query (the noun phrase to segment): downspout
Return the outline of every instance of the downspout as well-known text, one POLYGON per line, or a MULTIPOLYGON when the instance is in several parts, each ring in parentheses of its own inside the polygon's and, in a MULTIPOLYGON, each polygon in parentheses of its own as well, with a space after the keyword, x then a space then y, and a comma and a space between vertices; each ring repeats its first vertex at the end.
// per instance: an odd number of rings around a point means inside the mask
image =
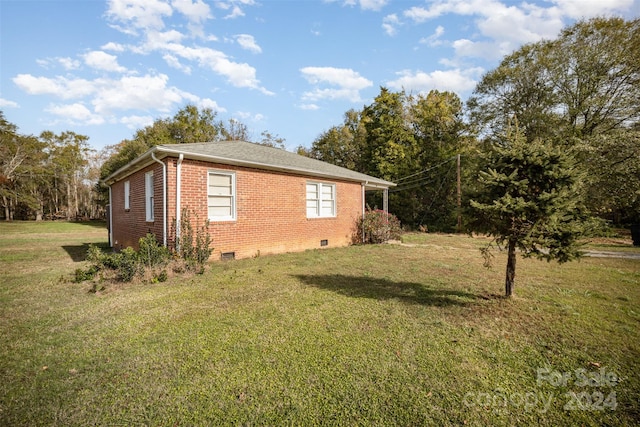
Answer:
POLYGON ((108 218, 109 222, 108 226, 109 230, 109 237, 108 235, 109 243, 110 247, 114 248, 113 235, 113 227, 112 200, 112 188, 110 184, 108 188, 109 190, 109 205, 108 218))
POLYGON ((175 248, 178 252, 180 248, 181 222, 181 167, 184 157, 184 155, 180 152, 176 167, 176 213, 175 236, 175 248))
POLYGON ((155 152, 151 152, 151 158, 156 162, 161 164, 163 168, 163 246, 167 248, 167 182, 166 178, 167 172, 167 168, 165 163, 155 157, 155 152))
MULTIPOLYGON (((366 191, 365 190, 366 186, 368 183, 368 181, 364 181, 366 182, 362 184, 362 218, 364 223, 365 212, 366 213, 365 208, 366 210, 365 201, 365 195, 366 191)), ((362 237, 362 243, 366 242, 365 241, 365 230, 363 225, 362 230, 362 234, 361 239, 362 237)))

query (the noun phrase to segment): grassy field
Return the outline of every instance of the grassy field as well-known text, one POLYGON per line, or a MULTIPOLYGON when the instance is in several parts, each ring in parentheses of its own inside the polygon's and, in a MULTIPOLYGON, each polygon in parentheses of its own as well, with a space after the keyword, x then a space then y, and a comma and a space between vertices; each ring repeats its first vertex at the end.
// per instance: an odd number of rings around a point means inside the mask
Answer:
MULTIPOLYGON (((101 294, 88 293, 90 285, 72 283, 74 269, 84 266, 82 259, 89 243, 106 243, 106 230, 99 224, 55 223, 0 223, 0 425, 169 425, 468 425, 581 425, 638 425, 640 413, 640 260, 589 258, 563 265, 518 259, 515 298, 502 299, 505 257, 499 253, 491 270, 484 269, 479 251, 484 239, 434 234, 406 235, 403 240, 416 246, 385 245, 348 247, 211 264, 204 275, 175 278, 160 284, 109 285, 101 294)), ((620 250, 637 250, 621 242, 620 250)))

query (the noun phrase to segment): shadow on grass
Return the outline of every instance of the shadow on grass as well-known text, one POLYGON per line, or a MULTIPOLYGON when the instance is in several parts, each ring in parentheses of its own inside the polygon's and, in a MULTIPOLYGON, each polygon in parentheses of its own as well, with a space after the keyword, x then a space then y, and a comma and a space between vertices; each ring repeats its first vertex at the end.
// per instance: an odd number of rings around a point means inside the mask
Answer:
POLYGON ((438 306, 463 306, 479 298, 475 294, 460 291, 441 289, 433 289, 420 283, 408 282, 397 282, 386 279, 358 276, 351 276, 336 274, 326 275, 295 275, 302 283, 319 288, 330 290, 342 295, 358 298, 367 298, 383 300, 390 299, 396 299, 405 303, 438 306))
POLYGON ((104 251, 108 250, 108 243, 84 243, 80 245, 63 245, 62 248, 64 249, 74 262, 81 262, 86 260, 87 252, 91 244, 97 246, 104 251))

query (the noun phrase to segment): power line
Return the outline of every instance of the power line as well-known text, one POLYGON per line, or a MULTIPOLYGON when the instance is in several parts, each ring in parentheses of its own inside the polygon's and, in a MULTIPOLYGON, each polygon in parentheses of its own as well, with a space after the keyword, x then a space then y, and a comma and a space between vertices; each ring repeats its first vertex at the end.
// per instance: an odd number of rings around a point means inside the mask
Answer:
POLYGON ((413 174, 395 180, 396 184, 406 179, 422 174, 437 168, 455 159, 458 156, 454 156, 436 165, 423 170, 413 174))

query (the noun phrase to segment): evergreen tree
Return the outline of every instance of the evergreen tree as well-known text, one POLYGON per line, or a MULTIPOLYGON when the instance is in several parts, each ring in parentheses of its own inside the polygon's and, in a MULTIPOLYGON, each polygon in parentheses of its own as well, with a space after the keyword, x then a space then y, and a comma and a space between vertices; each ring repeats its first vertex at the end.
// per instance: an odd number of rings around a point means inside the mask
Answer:
MULTIPOLYGON (((479 173, 477 191, 470 203, 470 230, 490 234, 499 247, 507 246, 508 254, 505 285, 505 296, 512 296, 516 269, 516 249, 525 257, 535 257, 539 259, 554 260, 563 263, 579 257, 579 241, 586 231, 587 217, 582 207, 579 186, 580 178, 572 158, 566 151, 539 139, 529 142, 521 131, 511 129, 498 143, 492 146, 487 154, 484 170, 479 173)), ((484 251, 485 257, 489 260, 492 243, 484 251)))

